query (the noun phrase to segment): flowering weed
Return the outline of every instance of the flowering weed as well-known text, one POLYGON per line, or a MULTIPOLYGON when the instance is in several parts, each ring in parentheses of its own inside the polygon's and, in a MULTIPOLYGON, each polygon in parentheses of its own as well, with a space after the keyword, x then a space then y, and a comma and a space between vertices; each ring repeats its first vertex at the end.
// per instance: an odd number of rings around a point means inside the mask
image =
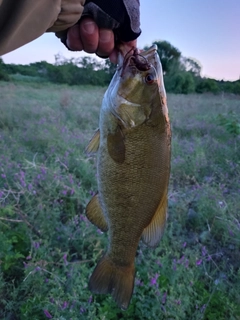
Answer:
POLYGON ((40 84, 13 84, 1 83, 0 144, 0 319, 41 319, 133 319, 146 319, 239 320, 240 284, 240 138, 223 124, 219 125, 218 114, 227 114, 231 109, 234 116, 239 114, 239 97, 226 97, 206 95, 169 95, 168 100, 173 132, 171 181, 169 191, 169 217, 164 237, 157 248, 150 249, 140 242, 136 258, 136 277, 133 297, 128 310, 122 313, 108 295, 92 295, 88 288, 88 280, 92 270, 107 244, 107 235, 101 233, 85 218, 85 206, 97 189, 95 160, 87 157, 84 150, 98 123, 99 109, 104 89, 93 87, 71 87, 40 84))

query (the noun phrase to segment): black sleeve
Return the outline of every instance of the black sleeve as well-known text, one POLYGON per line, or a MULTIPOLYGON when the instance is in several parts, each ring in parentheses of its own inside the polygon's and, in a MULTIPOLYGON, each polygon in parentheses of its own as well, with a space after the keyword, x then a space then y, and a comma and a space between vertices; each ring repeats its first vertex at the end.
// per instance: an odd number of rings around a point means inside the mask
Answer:
POLYGON ((86 0, 82 17, 89 16, 93 18, 96 22, 99 27, 104 28, 112 29, 116 36, 117 40, 126 41, 124 42, 135 40, 141 33, 139 17, 139 0, 86 0))

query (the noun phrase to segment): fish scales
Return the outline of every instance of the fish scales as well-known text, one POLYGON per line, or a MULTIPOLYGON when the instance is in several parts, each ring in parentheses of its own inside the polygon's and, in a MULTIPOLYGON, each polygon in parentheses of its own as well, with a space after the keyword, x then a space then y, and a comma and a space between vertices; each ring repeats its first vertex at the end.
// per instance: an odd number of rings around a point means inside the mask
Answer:
POLYGON ((90 279, 89 286, 91 291, 95 293, 111 293, 121 309, 127 309, 132 295, 135 271, 134 262, 137 248, 141 237, 148 246, 156 246, 162 236, 167 216, 167 193, 170 170, 170 154, 171 134, 160 62, 156 52, 156 48, 152 48, 140 55, 136 50, 124 60, 122 68, 117 71, 104 97, 100 115, 100 131, 96 133, 88 148, 89 152, 98 150, 97 168, 98 172, 98 193, 86 208, 88 219, 102 230, 109 230, 109 245, 106 253, 95 269, 90 279))
POLYGON ((103 160, 98 164, 99 186, 102 196, 100 199, 102 206, 108 208, 110 246, 108 251, 112 252, 113 261, 118 263, 119 258, 126 263, 134 260, 139 241, 144 228, 148 226, 159 204, 159 201, 163 196, 167 186, 166 170, 169 170, 167 163, 166 155, 161 154, 161 149, 162 140, 151 135, 151 140, 147 131, 153 129, 144 124, 125 136, 126 156, 125 165, 120 165, 113 161, 109 154, 105 152, 104 147, 99 149, 99 156, 103 160), (151 154, 153 145, 156 150, 151 157, 151 163, 145 159, 147 155, 151 154), (117 220, 121 215, 121 223, 117 220), (108 197, 109 193, 112 197, 108 197))

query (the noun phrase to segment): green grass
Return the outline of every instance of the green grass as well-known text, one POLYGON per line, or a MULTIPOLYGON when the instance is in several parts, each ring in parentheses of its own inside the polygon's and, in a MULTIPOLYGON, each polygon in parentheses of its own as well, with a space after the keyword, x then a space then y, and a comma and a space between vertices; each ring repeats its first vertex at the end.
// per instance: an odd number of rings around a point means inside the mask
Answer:
POLYGON ((84 150, 98 124, 99 109, 105 89, 96 87, 69 87, 35 82, 23 83, 10 83, 0 82, 0 149, 0 319, 18 320, 67 319, 131 319, 144 319, 240 320, 240 143, 239 126, 240 104, 239 96, 186 95, 168 95, 168 102, 173 131, 172 148, 172 166, 169 193, 169 218, 165 234, 159 246, 154 251, 140 243, 136 259, 136 277, 134 293, 129 309, 124 312, 118 309, 110 296, 90 294, 87 285, 91 272, 107 246, 107 235, 101 233, 85 218, 85 207, 92 195, 97 189, 95 159, 88 158, 84 150))

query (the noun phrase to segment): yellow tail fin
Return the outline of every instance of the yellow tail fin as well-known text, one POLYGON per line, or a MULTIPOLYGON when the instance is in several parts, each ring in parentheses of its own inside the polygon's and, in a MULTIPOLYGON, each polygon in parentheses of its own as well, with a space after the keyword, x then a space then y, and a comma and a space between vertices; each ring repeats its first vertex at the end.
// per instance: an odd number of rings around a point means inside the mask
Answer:
POLYGON ((106 294, 110 293, 118 305, 121 309, 125 310, 127 309, 131 299, 133 290, 135 273, 135 269, 134 264, 130 266, 119 266, 112 262, 112 260, 106 255, 99 261, 91 276, 89 283, 89 289, 94 293, 102 294, 106 294))

